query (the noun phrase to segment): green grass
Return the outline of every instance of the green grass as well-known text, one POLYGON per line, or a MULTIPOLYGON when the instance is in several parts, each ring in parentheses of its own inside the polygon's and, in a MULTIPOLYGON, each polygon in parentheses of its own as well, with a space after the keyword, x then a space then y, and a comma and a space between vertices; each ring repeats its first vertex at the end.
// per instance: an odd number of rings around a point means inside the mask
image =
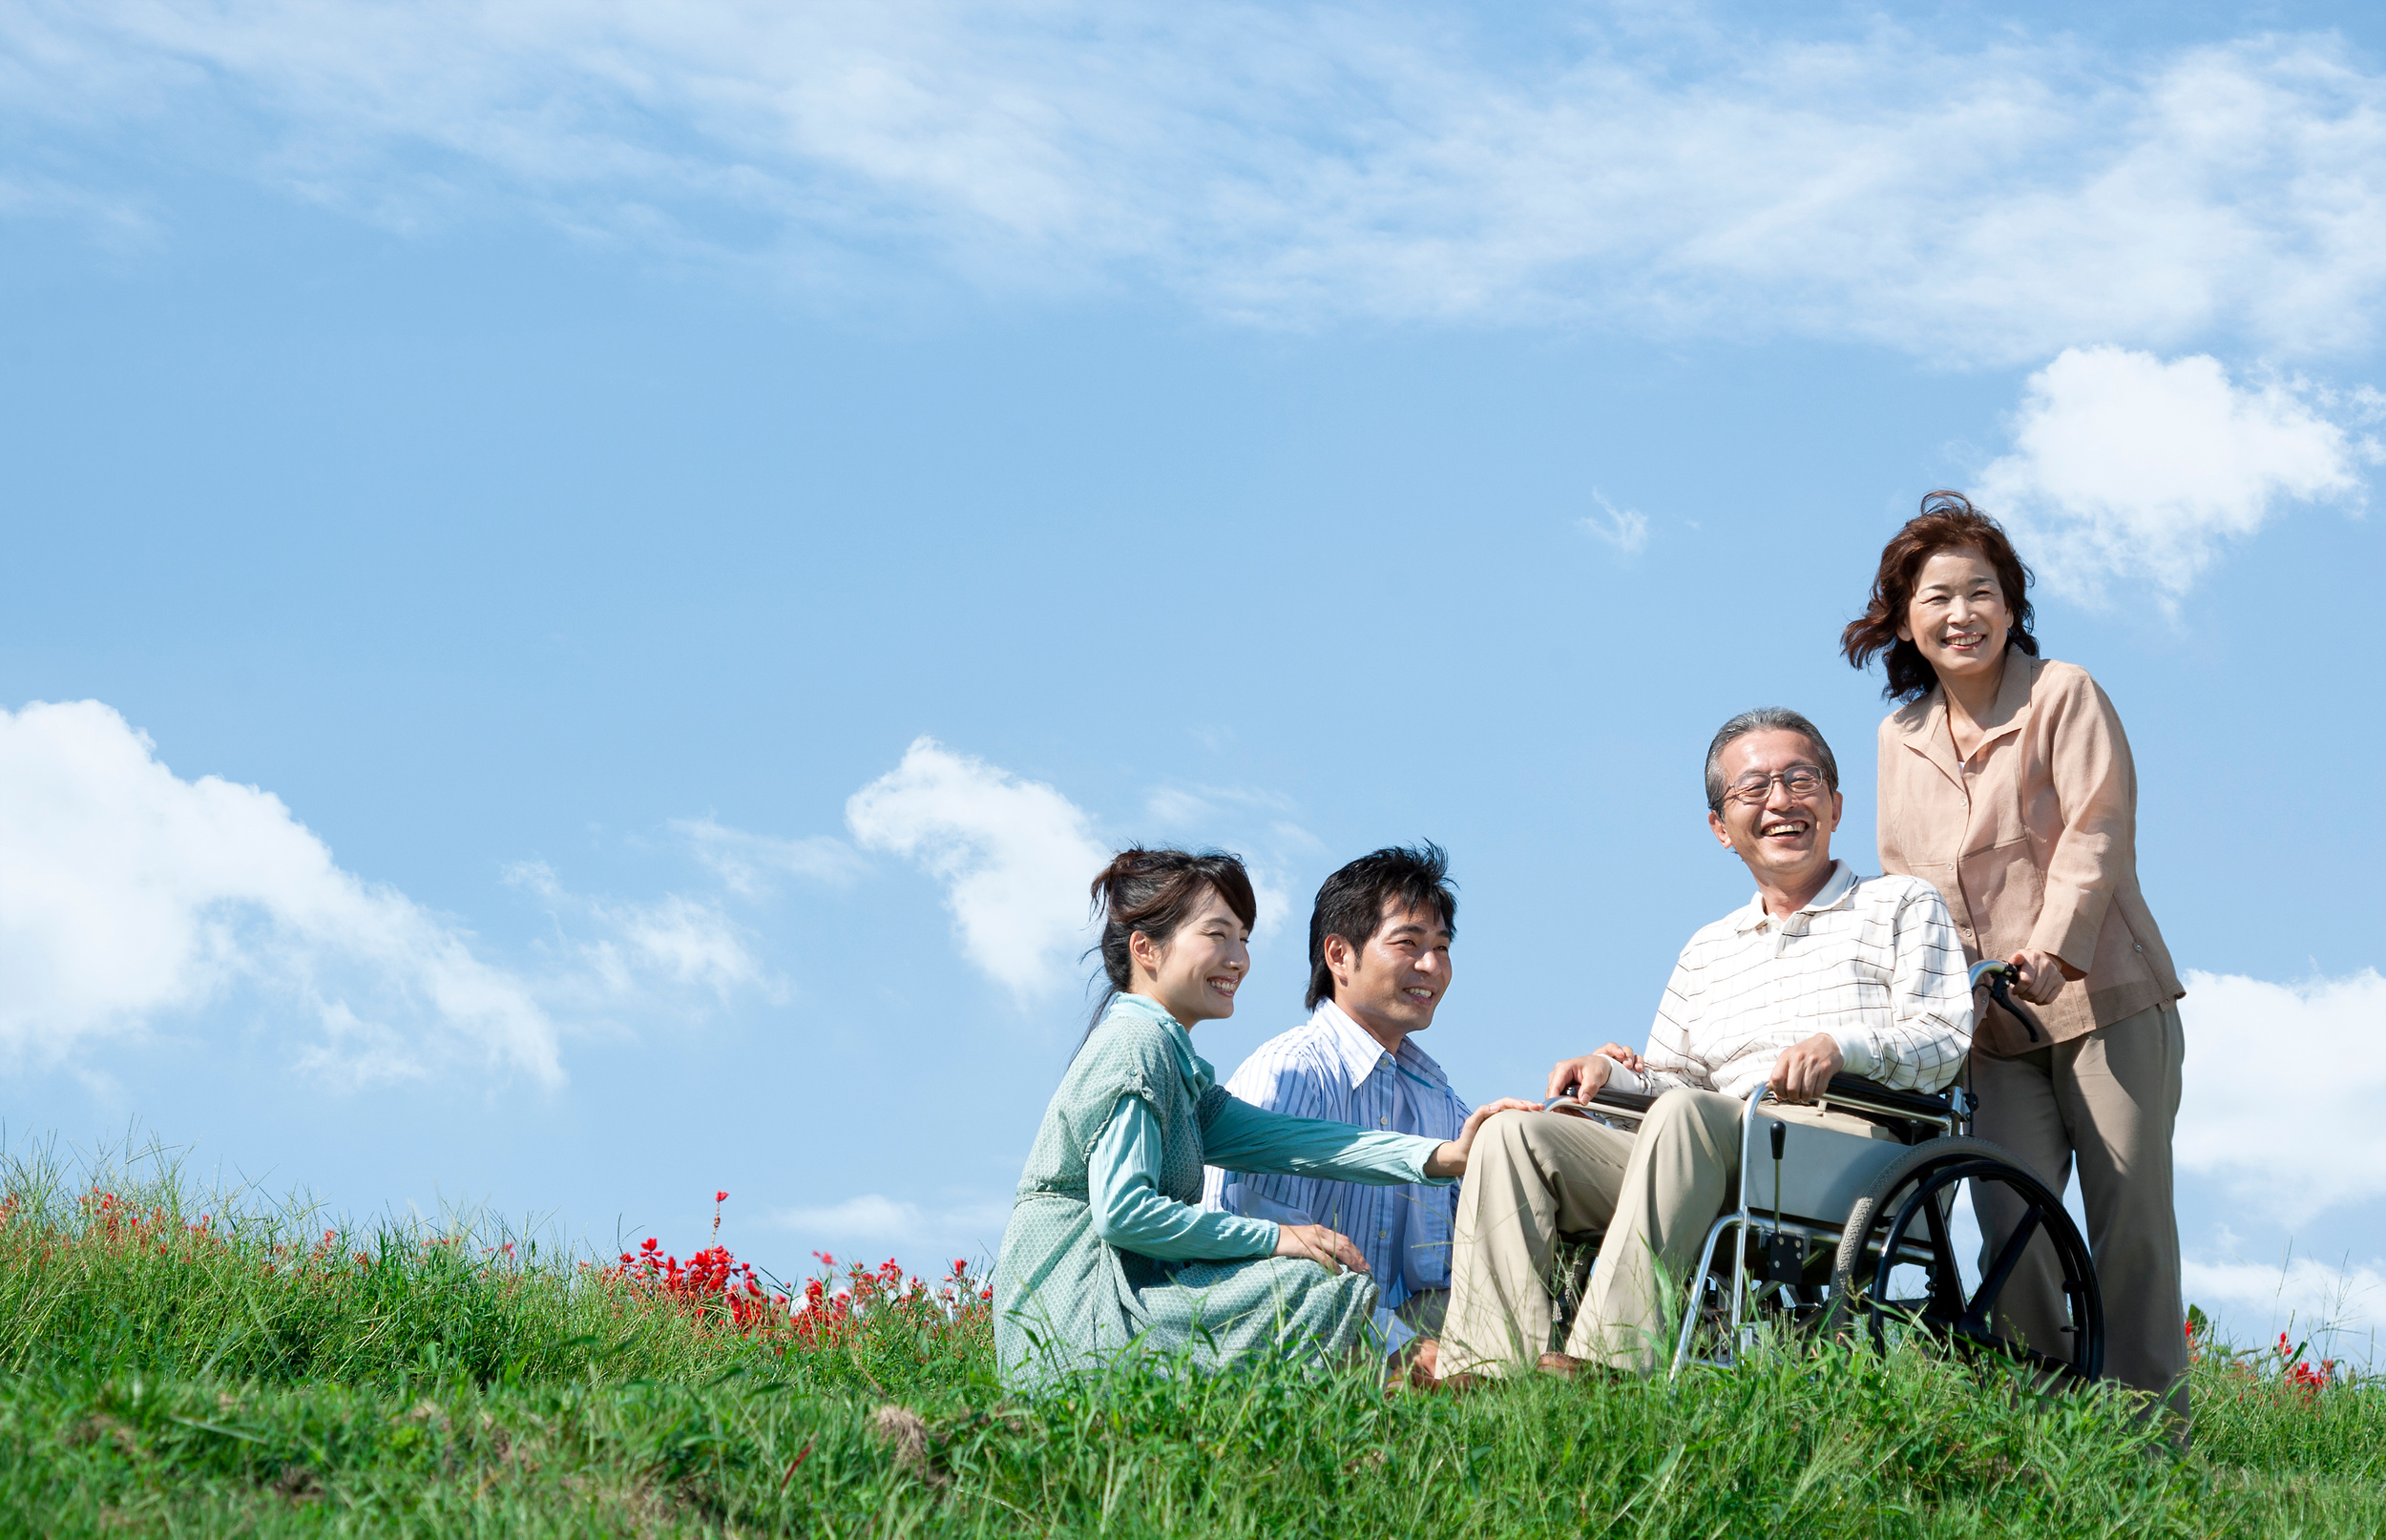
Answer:
POLYGON ((2040 1399, 1918 1352, 1784 1351, 1669 1384, 1529 1383, 1476 1396, 1385 1398, 1364 1373, 1321 1379, 1280 1367, 1214 1378, 1127 1374, 1033 1404, 1000 1393, 982 1320, 946 1326, 933 1312, 881 1311, 838 1347, 791 1350, 729 1332, 519 1240, 386 1225, 324 1241, 312 1215, 210 1207, 204 1234, 170 1170, 96 1175, 120 1198, 113 1238, 91 1179, 34 1158, 0 1172, 0 1533, 521 1535, 1096 1533, 1792 1535, 2171 1535, 2386 1533, 2386 1396, 2363 1384, 2306 1395, 2257 1370, 2211 1358, 2199 1366, 2194 1452, 2172 1457, 2112 1394, 2040 1399), (917 1414, 927 1458, 909 1458, 879 1423, 890 1405, 917 1414))

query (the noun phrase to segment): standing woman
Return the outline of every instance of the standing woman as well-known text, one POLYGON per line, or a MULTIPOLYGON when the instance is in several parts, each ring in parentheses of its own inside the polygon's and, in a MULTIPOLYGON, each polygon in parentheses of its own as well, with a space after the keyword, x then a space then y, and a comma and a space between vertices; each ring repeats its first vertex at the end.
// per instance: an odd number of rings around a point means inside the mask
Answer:
MULTIPOLYGON (((2020 997, 2038 1007, 2043 1040, 2004 1009, 1983 1004, 1970 1066, 1978 1134, 2008 1149, 2060 1194, 2076 1163, 2107 1322, 2106 1374, 2164 1400, 2184 1424, 2189 1410, 2170 1142, 2182 1086, 2181 984, 2139 886, 2135 864, 2136 779, 2128 743, 2111 702, 2083 668, 2040 657, 2025 590, 2031 578, 2000 527, 1954 491, 1936 491, 1884 549, 1865 614, 1843 631, 1842 653, 1859 670, 1885 654, 1887 698, 1904 703, 1879 728, 1878 850, 1884 871, 1929 879, 1944 895, 1972 963, 1988 956, 2012 963, 2020 997)), ((2068 1317, 2048 1242, 2035 1241, 1998 1302, 2002 1330, 2061 1348, 2068 1317)), ((1974 1183, 1987 1267, 2020 1217, 2004 1188, 1974 1183)))
POLYGON ((1204 1164, 1372 1184, 1448 1184, 1461 1173, 1476 1131, 1495 1112, 1530 1105, 1506 1099, 1477 1110, 1452 1142, 1276 1114, 1232 1098, 1192 1047, 1187 1028, 1229 1015, 1249 965, 1246 942, 1257 912, 1252 886, 1237 857, 1135 848, 1120 853, 1091 886, 1105 924, 1099 947, 1111 989, 1048 1107, 1020 1181, 994 1280, 997 1364, 1007 1388, 1033 1388, 1077 1369, 1099 1366, 1131 1345, 1163 1358, 1188 1348, 1197 1365, 1214 1369, 1272 1350, 1340 1356, 1357 1343, 1377 1301, 1361 1254, 1346 1237, 1320 1225, 1286 1224, 1201 1209, 1204 1164))

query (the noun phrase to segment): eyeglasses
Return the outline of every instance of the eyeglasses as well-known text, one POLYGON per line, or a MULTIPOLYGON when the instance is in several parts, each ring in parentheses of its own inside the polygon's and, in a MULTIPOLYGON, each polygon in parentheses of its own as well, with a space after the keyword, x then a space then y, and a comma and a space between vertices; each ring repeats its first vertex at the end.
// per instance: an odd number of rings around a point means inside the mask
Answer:
POLYGON ((1803 800, 1815 794, 1827 785, 1827 779, 1820 767, 1801 763, 1771 774, 1752 772, 1731 783, 1725 793, 1726 800, 1745 805, 1761 806, 1769 798, 1772 784, 1778 780, 1793 799, 1803 800))

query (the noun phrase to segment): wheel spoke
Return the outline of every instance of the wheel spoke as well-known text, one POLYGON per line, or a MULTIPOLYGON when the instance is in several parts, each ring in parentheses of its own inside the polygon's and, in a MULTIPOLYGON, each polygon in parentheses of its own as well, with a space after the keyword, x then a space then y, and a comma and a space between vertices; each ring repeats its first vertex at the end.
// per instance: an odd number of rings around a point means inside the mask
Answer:
POLYGON ((1933 1312, 1923 1311, 1912 1317, 1917 1323, 1944 1338, 1959 1351, 1969 1348, 1988 1350, 2044 1371, 2083 1379, 2087 1377, 2077 1364, 1986 1332, 1966 1329, 1962 1323, 1933 1312))
POLYGON ((1961 1321, 1966 1329, 1987 1330, 1990 1312, 2041 1222, 2041 1212, 2034 1206, 2027 1209, 1975 1293, 1969 1307, 1962 1312, 1961 1321))
POLYGON ((1929 1235, 1934 1260, 1929 1269, 1931 1298, 1936 1306, 1951 1318, 1962 1316, 1964 1308, 1961 1287, 1961 1275, 1943 1215, 1934 1192, 1921 1205, 1929 1235))

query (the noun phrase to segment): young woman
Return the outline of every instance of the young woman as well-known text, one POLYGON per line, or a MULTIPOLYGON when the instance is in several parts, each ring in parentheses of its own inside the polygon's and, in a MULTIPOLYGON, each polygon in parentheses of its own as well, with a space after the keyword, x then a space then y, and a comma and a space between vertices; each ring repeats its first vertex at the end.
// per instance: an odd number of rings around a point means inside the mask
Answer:
POLYGON ((1212 1369, 1270 1350, 1338 1356, 1357 1342, 1377 1300, 1360 1253, 1346 1237, 1320 1225, 1281 1224, 1199 1208, 1205 1162, 1251 1173, 1292 1173, 1371 1184, 1446 1183, 1461 1174, 1476 1131, 1494 1112, 1529 1105, 1508 1100, 1476 1111, 1455 1141, 1441 1141, 1273 1113, 1231 1098, 1194 1050, 1186 1029, 1229 1014, 1250 965, 1246 943, 1257 911, 1250 883, 1237 857, 1135 848, 1120 853, 1091 889, 1105 921, 1099 948, 1111 989, 1046 1111, 1019 1185, 994 1280, 997 1357, 1004 1384, 1021 1390, 1108 1361, 1128 1347, 1165 1358, 1189 1347, 1195 1363, 1212 1369))
MULTIPOLYGON (((1978 1134, 2010 1150, 2060 1193, 2076 1164, 2107 1321, 2106 1374, 2165 1399, 2182 1420, 2188 1410, 2171 1142, 2182 1081, 2181 983, 2139 887, 2134 858, 2136 781, 2129 746, 2112 704, 2083 669, 2039 657, 2024 568, 2000 527, 1957 493, 1934 491, 1883 551, 1865 614, 1843 631, 1842 653, 1858 669, 1885 656, 1888 698, 1905 703, 1879 729, 1878 850, 1884 870, 1931 880, 1946 899, 1969 956, 2009 960, 2046 1030, 2037 1041, 2016 1018, 1982 998, 1970 1067, 1978 1134)), ((2000 1299, 1999 1314, 2031 1342, 2059 1343, 2068 1315, 2043 1241, 2029 1252, 2000 1299)), ((1974 1186, 1988 1266, 2018 1220, 2003 1188, 1974 1186)))

